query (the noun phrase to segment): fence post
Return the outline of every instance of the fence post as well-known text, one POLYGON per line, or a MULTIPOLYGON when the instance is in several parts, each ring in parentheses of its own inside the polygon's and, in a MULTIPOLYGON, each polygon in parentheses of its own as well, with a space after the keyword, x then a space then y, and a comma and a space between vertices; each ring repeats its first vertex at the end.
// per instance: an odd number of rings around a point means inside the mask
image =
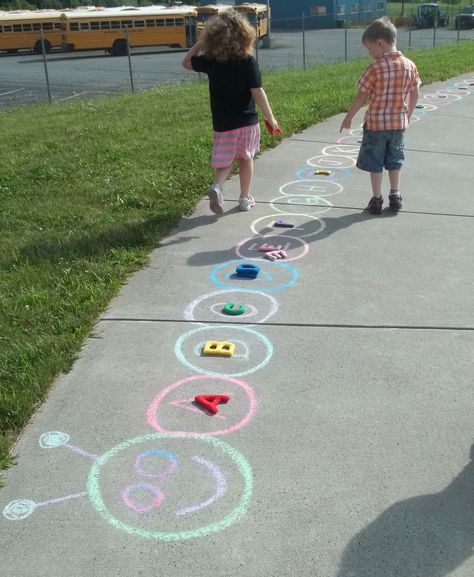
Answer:
POLYGON ((131 92, 134 93, 134 84, 132 67, 131 60, 130 46, 129 43, 128 25, 126 25, 125 28, 126 39, 127 49, 127 54, 129 66, 130 79, 131 85, 131 92))
POLYGON ((302 13, 302 33, 303 53, 303 69, 307 68, 306 67, 306 56, 305 37, 305 15, 306 14, 302 13))
POLYGON ((412 48, 411 42, 412 38, 412 30, 410 26, 409 30, 408 45, 408 50, 411 50, 412 48))
POLYGON ((459 44, 460 38, 460 25, 461 19, 458 14, 457 29, 457 44, 459 44))
POLYGON ((345 62, 347 62, 348 58, 348 31, 346 27, 344 30, 344 48, 345 62))
POLYGON ((434 19, 433 32, 433 48, 435 48, 436 42, 436 38, 437 20, 438 20, 436 16, 434 19))
POLYGON ((52 101, 50 87, 48 71, 46 53, 43 29, 41 28, 40 34, 42 51, 43 61, 44 66, 47 89, 49 103, 53 102, 52 101))

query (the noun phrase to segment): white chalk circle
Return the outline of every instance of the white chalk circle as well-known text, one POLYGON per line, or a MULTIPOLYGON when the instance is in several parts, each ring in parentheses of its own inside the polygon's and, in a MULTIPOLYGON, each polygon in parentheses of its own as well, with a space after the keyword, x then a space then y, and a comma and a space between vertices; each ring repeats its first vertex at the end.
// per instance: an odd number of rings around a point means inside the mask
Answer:
POLYGON ((273 354, 273 346, 267 337, 251 328, 232 325, 215 325, 195 329, 186 333, 179 338, 175 346, 175 353, 178 360, 184 365, 197 373, 216 376, 239 377, 253 373, 267 365, 273 354), (243 337, 251 344, 246 347, 250 354, 244 357, 240 357, 236 346, 237 357, 201 356, 194 355, 196 344, 204 341, 232 342, 233 336, 240 341, 243 337), (190 361, 186 357, 191 354, 194 358, 190 361))
POLYGON ((415 109, 415 111, 420 110, 427 112, 430 112, 435 110, 438 108, 434 105, 429 103, 425 103, 419 102, 419 103, 415 109))
MULTIPOLYGON (((307 161, 308 164, 316 168, 324 169, 343 168, 351 168, 355 166, 356 162, 355 158, 353 156, 339 155, 326 155, 322 154, 309 158, 307 161)), ((348 146, 353 147, 349 145, 339 145, 342 146, 348 146)))
POLYGON ((425 94, 423 98, 429 102, 436 102, 437 106, 446 105, 461 100, 462 98, 459 94, 451 94, 441 91, 436 92, 438 93, 431 93, 425 94))
POLYGON ((322 153, 323 155, 332 156, 340 156, 338 155, 347 156, 358 156, 360 146, 357 144, 336 144, 332 145, 323 148, 322 153))
POLYGON ((286 220, 291 220, 295 227, 286 229, 276 228, 273 225, 275 221, 275 214, 264 216, 257 219, 251 224, 251 230, 255 235, 264 236, 275 235, 276 231, 286 230, 278 235, 281 236, 309 239, 318 235, 326 228, 326 223, 322 219, 306 214, 279 213, 277 217, 287 216, 286 220))
POLYGON ((39 439, 39 443, 40 447, 45 449, 56 448, 66 443, 70 440, 70 436, 64 432, 56 431, 51 431, 41 435, 39 439))
POLYGON ((276 247, 280 246, 287 256, 284 260, 287 262, 299 259, 306 255, 309 251, 309 245, 301 238, 284 235, 274 234, 263 236, 251 237, 242 241, 237 245, 236 250, 237 255, 244 259, 249 258, 254 255, 259 254, 263 257, 264 253, 257 250, 264 245, 271 245, 276 247))
POLYGON ((281 186, 279 190, 282 195, 287 196, 298 196, 302 195, 323 197, 332 196, 341 192, 344 190, 343 186, 339 183, 329 179, 319 178, 315 178, 313 179, 301 179, 289 182, 281 186))
POLYGON ((213 320, 232 323, 245 319, 245 323, 264 323, 278 311, 278 303, 274 297, 266 293, 242 289, 236 289, 232 290, 224 289, 202 295, 188 304, 184 312, 184 318, 189 321, 209 322, 209 312, 212 312, 213 320), (222 311, 224 305, 232 301, 237 305, 245 305, 246 312, 237 316, 228 315, 222 311))
POLYGON ((34 501, 26 499, 20 499, 11 502, 7 504, 3 510, 3 514, 5 518, 11 521, 21 520, 27 517, 32 514, 35 509, 36 509, 37 505, 34 501))
POLYGON ((275 198, 270 202, 270 206, 276 211, 282 213, 290 213, 294 210, 295 213, 304 210, 306 214, 321 214, 326 212, 333 207, 332 203, 325 198, 314 195, 286 195, 284 196, 275 198))

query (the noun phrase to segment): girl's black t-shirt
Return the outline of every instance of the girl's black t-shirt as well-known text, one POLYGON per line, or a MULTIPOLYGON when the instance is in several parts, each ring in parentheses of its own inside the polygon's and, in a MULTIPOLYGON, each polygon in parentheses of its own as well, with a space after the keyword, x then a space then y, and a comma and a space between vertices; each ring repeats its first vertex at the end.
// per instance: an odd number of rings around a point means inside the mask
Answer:
POLYGON ((209 79, 210 102, 213 126, 214 131, 222 132, 258 123, 258 116, 256 111, 255 102, 250 90, 252 88, 258 88, 262 86, 260 70, 254 57, 250 56, 243 59, 222 61, 209 59, 204 55, 198 55, 191 58, 193 70, 207 74, 209 79))

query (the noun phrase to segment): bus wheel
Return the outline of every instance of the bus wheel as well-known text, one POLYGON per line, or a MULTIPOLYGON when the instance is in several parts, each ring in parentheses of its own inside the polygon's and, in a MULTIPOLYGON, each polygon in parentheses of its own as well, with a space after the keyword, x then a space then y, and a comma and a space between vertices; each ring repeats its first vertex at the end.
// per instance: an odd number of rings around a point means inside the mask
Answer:
POLYGON ((121 39, 114 41, 112 48, 112 55, 117 56, 123 56, 127 55, 127 45, 126 40, 122 39, 121 39))
MULTIPOLYGON (((38 40, 35 44, 34 49, 37 54, 42 54, 43 50, 42 49, 42 44, 41 40, 38 40)), ((52 47, 50 42, 49 41, 45 39, 44 42, 44 49, 46 53, 50 52, 52 47)))

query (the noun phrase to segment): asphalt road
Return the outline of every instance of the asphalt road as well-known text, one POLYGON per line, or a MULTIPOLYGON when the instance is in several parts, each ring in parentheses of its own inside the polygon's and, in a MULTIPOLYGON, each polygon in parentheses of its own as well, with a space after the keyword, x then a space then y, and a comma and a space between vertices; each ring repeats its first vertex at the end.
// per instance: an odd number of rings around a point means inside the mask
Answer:
MULTIPOLYGON (((128 57, 112 57, 100 51, 71 53, 53 52, 47 56, 47 64, 51 101, 56 102, 77 98, 119 94, 131 90, 128 57)), ((271 49, 258 49, 257 54, 262 70, 298 68, 360 57, 366 53, 360 41, 362 29, 333 30, 307 30, 303 39, 302 31, 273 31, 274 45, 271 49)), ((1 67, 0 88, 0 107, 47 102, 49 97, 43 57, 25 52, 16 54, 0 56, 1 67)), ((184 51, 175 51, 159 49, 134 49, 132 55, 133 82, 136 91, 144 90, 160 84, 181 82, 195 78, 194 74, 183 69, 181 63, 184 51)), ((436 30, 399 30, 398 47, 404 51, 414 48, 427 48, 444 44, 453 44, 457 42, 457 31, 440 28, 436 30)), ((460 40, 474 39, 474 30, 460 32, 460 40)))

